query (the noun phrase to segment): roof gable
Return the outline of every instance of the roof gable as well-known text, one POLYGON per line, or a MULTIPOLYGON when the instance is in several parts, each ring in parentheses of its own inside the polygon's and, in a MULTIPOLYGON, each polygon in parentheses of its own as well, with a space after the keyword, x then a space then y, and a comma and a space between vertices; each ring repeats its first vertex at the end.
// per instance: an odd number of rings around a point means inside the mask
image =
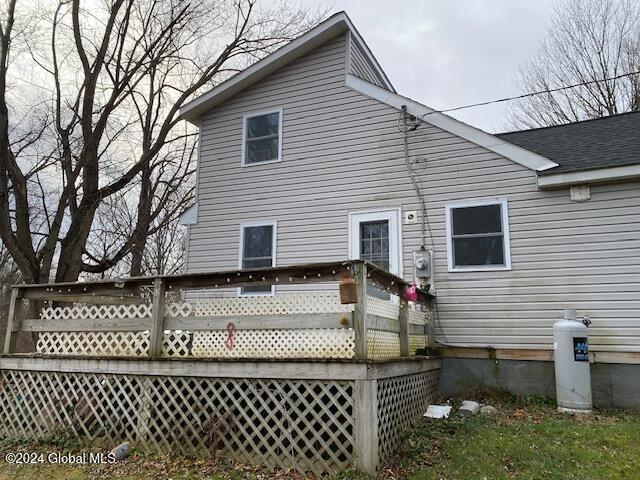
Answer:
POLYGON ((394 91, 391 83, 366 44, 355 28, 345 12, 339 12, 279 49, 212 89, 184 105, 180 110, 180 116, 195 124, 199 117, 222 102, 261 80, 270 74, 327 42, 333 38, 347 31, 353 44, 364 57, 368 66, 384 88, 394 91))
POLYGON ((398 95, 379 64, 345 12, 341 12, 332 16, 307 32, 214 88, 183 106, 180 110, 181 117, 195 124, 202 115, 221 103, 263 79, 277 70, 326 43, 340 34, 347 33, 348 62, 345 74, 345 86, 398 109, 406 105, 409 112, 417 117, 426 117, 425 121, 499 154, 532 170, 542 171, 559 165, 539 154, 528 150, 471 126, 405 97, 398 95))
POLYGON ((392 87, 384 72, 379 66, 366 44, 354 30, 348 31, 347 42, 348 53, 347 56, 347 73, 354 75, 368 82, 391 91, 395 91, 392 87))

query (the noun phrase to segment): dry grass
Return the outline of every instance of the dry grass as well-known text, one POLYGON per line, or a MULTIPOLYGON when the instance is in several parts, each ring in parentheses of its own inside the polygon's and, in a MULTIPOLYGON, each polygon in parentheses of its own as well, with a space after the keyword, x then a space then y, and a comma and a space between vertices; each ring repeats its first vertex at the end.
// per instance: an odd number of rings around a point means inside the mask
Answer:
MULTIPOLYGON (((385 463, 378 478, 391 479, 568 479, 640 479, 640 412, 600 411, 589 417, 577 417, 558 414, 552 404, 543 399, 521 399, 509 396, 485 393, 475 395, 498 409, 498 415, 491 417, 479 416, 464 418, 455 415, 445 420, 421 419, 407 435, 400 452, 385 463)), ((134 453, 125 460, 114 465, 7 465, 0 459, 0 480, 41 478, 62 480, 89 479, 152 479, 161 478, 184 479, 301 479, 306 477, 290 471, 269 472, 256 467, 233 464, 213 459, 167 458, 134 453)), ((4 446, 0 452, 1 459, 7 451, 26 450, 48 452, 55 450, 80 452, 78 445, 54 438, 54 443, 40 445, 4 446)), ((340 476, 344 479, 360 479, 367 478, 352 472, 347 472, 340 476)))

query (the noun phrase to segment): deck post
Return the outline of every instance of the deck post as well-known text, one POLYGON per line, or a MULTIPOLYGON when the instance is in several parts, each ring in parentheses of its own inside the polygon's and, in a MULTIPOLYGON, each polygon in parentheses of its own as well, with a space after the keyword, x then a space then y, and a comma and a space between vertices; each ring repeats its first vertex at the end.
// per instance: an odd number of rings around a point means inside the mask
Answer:
POLYGON ((21 292, 19 288, 13 287, 11 294, 6 329, 5 339, 3 353, 8 354, 15 353, 16 349, 17 334, 20 329, 21 317, 20 319, 21 301, 21 292))
POLYGON ((161 357, 162 351, 164 332, 164 315, 165 293, 165 282, 160 278, 156 278, 153 282, 152 315, 152 326, 150 332, 149 355, 152 357, 161 357))
POLYGON ((355 400, 355 458, 357 470, 364 472, 371 475, 375 475, 379 464, 378 408, 377 386, 377 380, 356 380, 354 396, 355 400))
POLYGON ((409 302, 401 298, 399 301, 399 327, 400 353, 401 357, 409 356, 409 302))
POLYGON ((428 315, 427 322, 427 332, 428 347, 432 348, 436 347, 435 330, 436 310, 435 303, 435 299, 430 299, 427 304, 428 315))
POLYGON ((366 359, 368 355, 368 344, 367 297, 367 265, 363 262, 353 263, 353 274, 357 290, 357 302, 354 306, 353 317, 354 339, 355 359, 366 359))

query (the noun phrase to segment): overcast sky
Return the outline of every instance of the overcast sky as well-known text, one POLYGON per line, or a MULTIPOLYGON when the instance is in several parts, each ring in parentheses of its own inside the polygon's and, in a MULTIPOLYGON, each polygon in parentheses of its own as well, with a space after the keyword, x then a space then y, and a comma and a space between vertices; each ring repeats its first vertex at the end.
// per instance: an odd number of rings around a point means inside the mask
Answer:
MULTIPOLYGON (((325 6, 331 8, 331 12, 346 11, 380 63, 398 92, 433 108, 442 109, 510 96, 516 93, 513 80, 519 65, 535 52, 548 27, 554 0, 302 0, 311 7, 325 6)), ((505 111, 508 106, 504 103, 492 106, 475 108, 451 113, 457 118, 490 132, 506 131, 505 111)))

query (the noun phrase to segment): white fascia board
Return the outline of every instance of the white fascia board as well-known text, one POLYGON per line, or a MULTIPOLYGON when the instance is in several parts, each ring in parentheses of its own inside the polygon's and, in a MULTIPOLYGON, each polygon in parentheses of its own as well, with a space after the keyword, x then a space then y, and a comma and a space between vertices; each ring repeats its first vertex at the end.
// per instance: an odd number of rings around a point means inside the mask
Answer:
POLYGON ((567 187, 574 185, 585 184, 614 182, 627 180, 640 179, 640 164, 634 165, 618 167, 604 168, 580 172, 552 174, 538 177, 538 187, 541 189, 549 189, 567 187))
POLYGON ((540 155, 506 141, 430 108, 415 101, 379 87, 352 75, 347 75, 347 86, 369 97, 387 104, 399 110, 405 105, 408 113, 419 118, 428 123, 501 155, 519 164, 536 171, 543 171, 558 166, 558 164, 540 155))
POLYGON ((341 33, 353 27, 345 12, 341 12, 331 17, 279 49, 217 86, 184 105, 178 112, 181 117, 193 123, 204 113, 220 103, 299 57, 320 46, 341 33))

